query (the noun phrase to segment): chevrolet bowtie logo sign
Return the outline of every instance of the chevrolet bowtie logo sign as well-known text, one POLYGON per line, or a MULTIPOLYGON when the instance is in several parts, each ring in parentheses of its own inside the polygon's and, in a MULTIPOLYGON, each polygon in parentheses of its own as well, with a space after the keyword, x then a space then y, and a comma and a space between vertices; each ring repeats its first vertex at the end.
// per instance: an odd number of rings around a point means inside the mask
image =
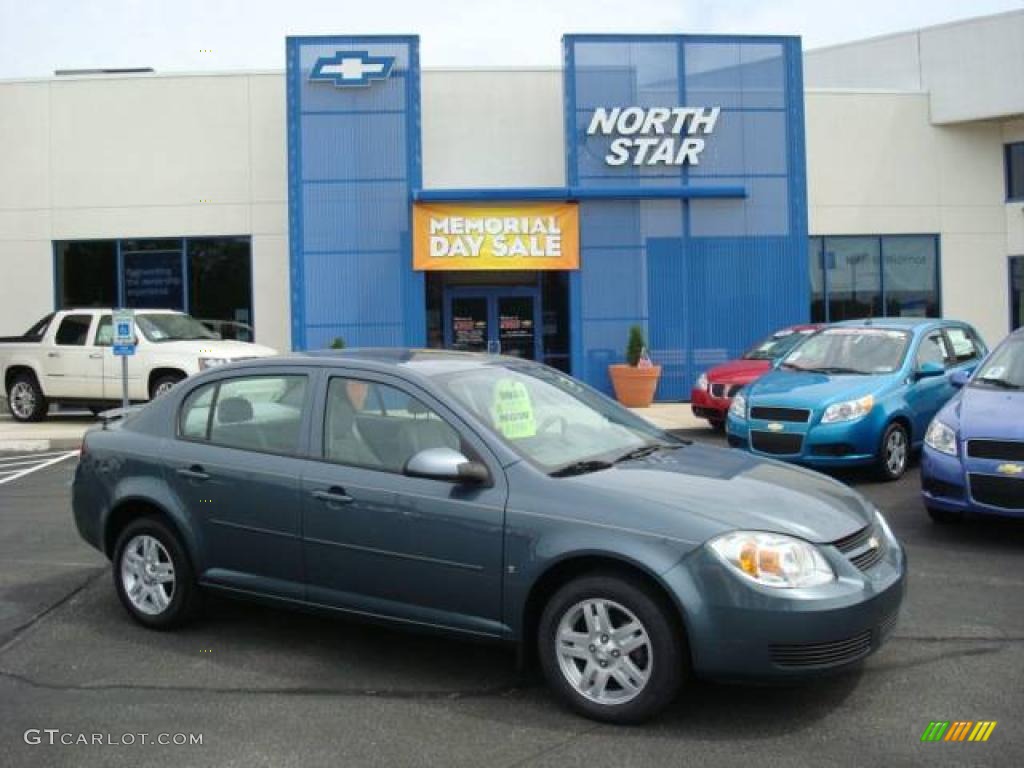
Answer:
POLYGON ((766 425, 767 429, 772 432, 779 432, 783 431, 786 427, 781 423, 777 422, 773 422, 766 425))
POLYGON ((1012 463, 1005 463, 997 466, 997 473, 1014 476, 1024 473, 1024 466, 1012 463))
POLYGON ((394 57, 371 56, 365 51, 338 51, 332 56, 320 57, 314 65, 309 77, 310 82, 324 81, 333 83, 336 87, 359 86, 368 86, 373 80, 386 80, 390 74, 394 63, 394 57))

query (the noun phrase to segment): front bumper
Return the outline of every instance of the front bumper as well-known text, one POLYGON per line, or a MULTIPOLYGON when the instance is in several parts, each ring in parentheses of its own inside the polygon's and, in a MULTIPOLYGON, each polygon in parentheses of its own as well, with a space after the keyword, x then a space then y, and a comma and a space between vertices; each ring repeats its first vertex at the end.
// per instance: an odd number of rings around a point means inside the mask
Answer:
POLYGON ((729 413, 727 424, 729 444, 760 456, 798 463, 819 468, 871 465, 875 460, 885 424, 873 413, 857 421, 826 424, 816 422, 814 413, 809 423, 773 421, 764 419, 741 419, 729 413), (759 433, 763 442, 789 440, 794 444, 768 450, 759 448, 755 433, 759 433), (775 432, 769 425, 775 425, 775 432))
POLYGON ((749 583, 731 571, 703 546, 664 576, 683 604, 694 671, 700 677, 718 680, 791 680, 830 673, 860 662, 883 644, 895 625, 906 587, 906 559, 901 545, 878 531, 887 549, 881 559, 862 572, 835 548, 826 545, 821 548, 837 573, 837 580, 821 587, 803 590, 777 590, 749 583))
MULTIPOLYGON (((966 469, 961 455, 953 456, 939 452, 924 444, 921 456, 921 467, 922 499, 926 507, 948 512, 969 512, 987 515, 1024 518, 1024 509, 1013 509, 984 503, 976 499, 972 493, 969 477, 971 473, 993 477, 999 477, 998 466, 1004 462, 998 460, 966 459, 969 465, 966 469)), ((964 450, 961 444, 960 453, 964 450)), ((1024 481, 1018 480, 1023 486, 1024 481)))
POLYGON ((715 397, 709 391, 696 387, 691 390, 691 409, 696 417, 712 421, 724 422, 732 401, 731 397, 715 397))

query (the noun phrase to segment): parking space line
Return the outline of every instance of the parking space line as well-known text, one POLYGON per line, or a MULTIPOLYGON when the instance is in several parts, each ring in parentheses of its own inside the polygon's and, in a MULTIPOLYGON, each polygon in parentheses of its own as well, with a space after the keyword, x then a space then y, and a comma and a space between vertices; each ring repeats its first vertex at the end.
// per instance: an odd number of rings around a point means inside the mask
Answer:
POLYGON ((0 485, 3 485, 26 476, 40 470, 58 463, 78 454, 79 450, 73 450, 61 454, 57 456, 43 461, 18 471, 9 476, 0 478, 0 485))
POLYGON ((65 455, 68 451, 50 451, 48 452, 41 452, 11 456, 0 456, 0 465, 25 461, 37 461, 41 459, 61 455, 65 455))

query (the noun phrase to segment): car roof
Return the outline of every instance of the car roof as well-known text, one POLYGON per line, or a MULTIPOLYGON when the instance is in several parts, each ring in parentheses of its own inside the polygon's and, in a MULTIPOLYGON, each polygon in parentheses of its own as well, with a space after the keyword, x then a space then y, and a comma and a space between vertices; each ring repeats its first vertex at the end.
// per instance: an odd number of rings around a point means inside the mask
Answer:
POLYGON ((866 318, 842 321, 830 324, 835 327, 880 328, 898 330, 906 330, 911 331, 925 327, 940 325, 954 325, 961 324, 957 321, 951 321, 938 318, 902 317, 879 317, 877 318, 866 318))
POLYGON ((435 349, 390 347, 386 348, 348 348, 340 350, 328 349, 312 350, 284 355, 249 359, 229 365, 242 368, 255 366, 288 365, 314 365, 318 367, 329 367, 333 364, 353 364, 364 369, 385 371, 399 369, 429 378, 439 375, 496 366, 506 367, 512 365, 523 367, 540 365, 531 360, 491 354, 435 349))

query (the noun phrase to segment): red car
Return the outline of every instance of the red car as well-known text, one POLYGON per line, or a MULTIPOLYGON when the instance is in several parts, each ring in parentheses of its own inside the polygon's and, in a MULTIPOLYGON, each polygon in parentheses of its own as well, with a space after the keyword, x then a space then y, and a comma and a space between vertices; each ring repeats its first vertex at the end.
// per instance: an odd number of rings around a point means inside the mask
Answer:
POLYGON ((774 361, 784 356, 802 340, 824 326, 820 324, 794 325, 778 331, 748 349, 741 358, 721 364, 700 375, 691 393, 691 408, 697 417, 707 419, 713 428, 722 429, 734 394, 769 371, 774 361))

